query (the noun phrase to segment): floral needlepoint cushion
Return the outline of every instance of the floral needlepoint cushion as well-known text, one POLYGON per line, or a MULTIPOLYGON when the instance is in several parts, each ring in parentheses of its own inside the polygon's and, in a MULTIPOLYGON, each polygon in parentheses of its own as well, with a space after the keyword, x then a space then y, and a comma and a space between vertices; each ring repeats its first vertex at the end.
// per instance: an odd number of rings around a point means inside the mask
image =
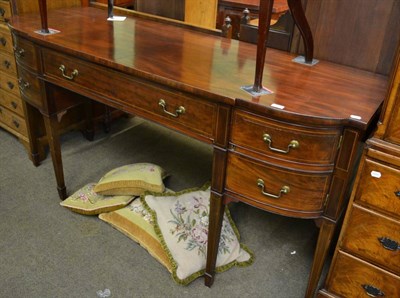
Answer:
POLYGON ((152 217, 148 211, 143 207, 142 202, 138 199, 136 199, 127 206, 121 209, 111 212, 99 214, 99 218, 104 221, 110 224, 115 228, 139 244, 144 248, 157 260, 166 267, 168 271, 172 272, 172 265, 157 236, 154 230, 154 223, 152 217))
POLYGON ((107 196, 98 194, 94 191, 95 183, 89 183, 77 191, 72 195, 59 204, 73 211, 81 214, 90 215, 95 215, 99 214, 103 212, 107 212, 115 210, 121 208, 125 206, 131 202, 134 197, 129 195, 130 196, 107 196))
POLYGON ((103 176, 95 187, 94 191, 100 194, 107 195, 140 195, 147 191, 163 192, 164 188, 163 179, 165 175, 164 170, 157 165, 149 163, 137 163, 119 167, 110 171, 103 176))
MULTIPOLYGON (((205 273, 207 249, 210 194, 210 188, 206 186, 201 189, 192 189, 172 194, 163 194, 147 193, 140 198, 143 204, 152 213, 155 223, 155 230, 158 236, 171 261, 173 267, 172 274, 175 281, 180 284, 186 285, 198 277, 205 273)), ((244 245, 240 244, 238 231, 230 215, 228 208, 225 209, 217 258, 216 271, 219 272, 225 271, 235 265, 244 266, 253 263, 253 254, 244 245)))

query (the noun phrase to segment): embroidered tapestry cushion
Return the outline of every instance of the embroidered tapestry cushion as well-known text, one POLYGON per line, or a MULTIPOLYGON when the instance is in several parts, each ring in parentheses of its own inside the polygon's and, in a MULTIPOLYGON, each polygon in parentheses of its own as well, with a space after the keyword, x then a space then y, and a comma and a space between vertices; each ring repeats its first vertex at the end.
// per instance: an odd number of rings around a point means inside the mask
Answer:
POLYGON ((121 232, 139 244, 144 248, 157 260, 166 267, 168 271, 172 272, 172 265, 155 232, 154 229, 152 217, 147 210, 143 208, 142 202, 138 199, 136 199, 127 206, 116 211, 100 214, 98 218, 108 223, 121 232))
POLYGON ((89 183, 77 191, 59 204, 73 211, 81 214, 90 215, 96 215, 103 212, 107 212, 115 210, 121 208, 125 206, 131 202, 134 197, 130 195, 128 196, 107 196, 99 194, 94 191, 95 183, 89 183))
MULTIPOLYGON (((140 198, 146 208, 150 211, 154 219, 154 228, 164 248, 172 263, 172 274, 173 278, 177 283, 185 285, 197 278, 205 273, 207 248, 210 193, 210 188, 206 186, 201 189, 191 189, 173 194, 163 194, 147 193, 140 198)), ((251 264, 253 261, 253 255, 250 250, 239 242, 239 234, 227 207, 224 214, 216 266, 216 271, 219 272, 225 271, 235 265, 244 266, 251 264)))
POLYGON ((134 195, 138 196, 142 194, 146 191, 163 192, 164 188, 163 179, 165 174, 162 168, 157 165, 150 163, 137 163, 119 167, 110 171, 103 176, 95 187, 94 191, 100 194, 107 195, 134 195))

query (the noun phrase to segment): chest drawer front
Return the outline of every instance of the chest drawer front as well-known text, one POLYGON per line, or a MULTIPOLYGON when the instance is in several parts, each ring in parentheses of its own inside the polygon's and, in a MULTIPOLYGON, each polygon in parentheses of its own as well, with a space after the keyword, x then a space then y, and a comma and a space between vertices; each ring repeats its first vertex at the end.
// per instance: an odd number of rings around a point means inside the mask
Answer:
POLYGON ((4 21, 3 22, 7 20, 11 17, 11 11, 10 2, 8 1, 0 0, 0 21, 4 21))
POLYGON ((13 35, 13 36, 15 47, 14 53, 17 64, 22 65, 25 67, 29 68, 34 71, 38 71, 38 53, 34 45, 34 44, 29 41, 19 37, 18 35, 13 35))
POLYGON ((357 255, 365 259, 381 266, 400 275, 400 222, 373 212, 367 210, 356 205, 352 208, 347 228, 342 241, 342 246, 345 250, 357 255))
POLYGON ((0 87, 1 89, 11 93, 16 96, 19 96, 19 92, 18 83, 17 77, 4 72, 0 72, 0 87))
POLYGON ((341 297, 400 297, 400 277, 372 265, 352 256, 342 252, 339 252, 331 270, 331 275, 328 281, 330 285, 329 291, 341 297), (384 296, 378 294, 381 292, 384 296))
POLYGON ((62 84, 79 92, 79 89, 83 88, 87 91, 104 99, 119 103, 132 108, 133 112, 150 119, 154 119, 171 127, 184 127, 191 133, 195 133, 200 134, 209 138, 213 138, 215 133, 215 120, 217 113, 217 105, 207 101, 191 97, 179 92, 170 91, 155 84, 136 79, 124 74, 98 65, 56 53, 50 50, 43 50, 43 56, 45 57, 44 64, 44 74, 51 80, 53 79, 62 80, 62 84), (64 73, 59 69, 63 65, 64 73), (75 76, 72 72, 76 69, 75 76), (92 78, 96 78, 95 83, 92 78))
POLYGON ((233 116, 233 123, 231 137, 231 142, 235 145, 256 152, 270 156, 303 163, 324 164, 333 164, 336 155, 341 133, 339 129, 329 129, 319 130, 312 128, 300 127, 268 119, 236 109, 233 116))
POLYGON ((12 111, 22 116, 24 115, 23 107, 22 106, 22 99, 10 93, 3 90, 0 90, 0 105, 7 108, 12 111))
POLYGON ((372 206, 391 214, 395 216, 399 216, 400 212, 400 169, 382 164, 367 158, 365 162, 356 195, 356 200, 367 203, 372 206))
POLYGON ((41 109, 43 106, 40 90, 40 84, 37 78, 36 74, 32 73, 28 71, 23 68, 19 67, 18 70, 19 77, 17 81, 20 93, 24 98, 26 100, 33 105, 41 109))
POLYGON ((286 215, 291 215, 299 217, 311 217, 319 215, 322 211, 324 202, 328 189, 330 177, 329 173, 323 173, 319 174, 296 171, 280 168, 270 165, 260 163, 252 159, 244 157, 234 153, 229 153, 228 158, 226 188, 229 192, 236 194, 241 194, 243 201, 251 202, 257 206, 268 210, 277 209, 273 211, 286 215))
POLYGON ((9 127, 25 136, 27 136, 27 130, 26 123, 24 119, 8 110, 3 107, 0 106, 0 121, 7 125, 9 127))
POLYGON ((7 26, 3 24, 0 24, 0 51, 3 51, 8 53, 12 55, 13 51, 13 46, 12 41, 11 34, 7 26))
POLYGON ((12 55, 8 54, 5 52, 0 52, 0 71, 3 71, 11 74, 16 75, 16 65, 14 57, 12 55))

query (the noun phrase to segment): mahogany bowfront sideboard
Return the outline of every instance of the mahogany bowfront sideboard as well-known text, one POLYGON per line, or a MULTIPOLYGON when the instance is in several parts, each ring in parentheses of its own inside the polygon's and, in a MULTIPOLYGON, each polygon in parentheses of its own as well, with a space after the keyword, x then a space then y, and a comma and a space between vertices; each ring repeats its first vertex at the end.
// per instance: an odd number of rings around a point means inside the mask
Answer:
POLYGON ((232 201, 241 201, 264 210, 286 216, 317 220, 320 230, 307 289, 305 296, 310 298, 315 291, 336 225, 347 203, 354 170, 363 140, 375 124, 385 94, 387 79, 383 76, 323 61, 312 67, 292 62, 293 55, 268 48, 263 78, 264 86, 272 91, 270 95, 253 96, 241 90, 241 86, 251 84, 254 74, 256 51, 255 45, 204 33, 188 28, 131 16, 123 22, 106 22, 107 11, 93 8, 73 8, 50 11, 48 18, 50 27, 61 32, 46 36, 35 33, 40 27, 39 15, 14 16, 11 21, 21 94, 27 104, 40 110, 45 122, 60 197, 65 198, 67 194, 64 181, 57 115, 80 101, 91 99, 150 120, 207 143, 213 147, 212 185, 207 263, 205 282, 210 287, 213 282, 224 205, 232 201))

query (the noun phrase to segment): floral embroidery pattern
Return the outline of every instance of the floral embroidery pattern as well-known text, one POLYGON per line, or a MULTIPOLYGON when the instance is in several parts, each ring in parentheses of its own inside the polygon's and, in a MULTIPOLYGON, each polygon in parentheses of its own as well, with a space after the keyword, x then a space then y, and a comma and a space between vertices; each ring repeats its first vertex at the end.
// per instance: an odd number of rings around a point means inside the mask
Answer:
POLYGON ((152 225, 154 225, 153 217, 152 216, 144 207, 140 200, 134 200, 132 203, 127 206, 128 207, 130 211, 137 213, 139 215, 145 220, 152 225))
MULTIPOLYGON (((177 238, 177 242, 186 241, 186 250, 190 251, 197 250, 198 255, 206 256, 207 251, 209 216, 209 200, 200 196, 193 196, 190 200, 176 201, 173 209, 169 209, 173 219, 168 221, 173 226, 170 230, 170 233, 177 238)), ((218 254, 230 254, 230 244, 235 241, 235 235, 233 230, 229 224, 226 216, 224 216, 222 227, 218 254)))
POLYGON ((91 204, 95 204, 100 199, 104 197, 104 196, 96 194, 94 191, 95 184, 93 183, 87 185, 78 191, 73 197, 74 200, 79 200, 83 202, 90 202, 91 204))

